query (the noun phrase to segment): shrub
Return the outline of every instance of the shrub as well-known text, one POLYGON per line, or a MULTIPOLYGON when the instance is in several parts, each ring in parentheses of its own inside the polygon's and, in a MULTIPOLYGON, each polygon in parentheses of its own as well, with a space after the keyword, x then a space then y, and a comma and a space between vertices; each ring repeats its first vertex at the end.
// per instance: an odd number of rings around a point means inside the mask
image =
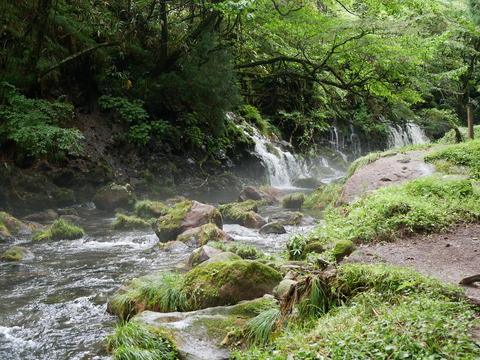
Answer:
POLYGON ((20 153, 28 157, 38 158, 45 156, 53 158, 57 151, 75 155, 82 149, 80 141, 84 137, 78 129, 65 128, 74 117, 74 109, 72 105, 60 101, 50 102, 43 100, 29 99, 19 93, 15 87, 5 82, 0 82, 0 99, 4 100, 5 104, 0 106, 0 118, 5 122, 0 128, 0 144, 10 141, 14 143, 20 153))

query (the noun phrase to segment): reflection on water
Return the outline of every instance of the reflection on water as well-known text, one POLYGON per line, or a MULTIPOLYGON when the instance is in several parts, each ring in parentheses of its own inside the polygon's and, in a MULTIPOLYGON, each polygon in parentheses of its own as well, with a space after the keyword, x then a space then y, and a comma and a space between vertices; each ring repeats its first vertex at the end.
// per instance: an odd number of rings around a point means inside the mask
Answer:
MULTIPOLYGON (((103 216, 94 210, 89 210, 80 224, 89 234, 80 240, 35 243, 21 238, 14 244, 0 244, 0 253, 14 245, 26 246, 36 257, 18 264, 0 263, 0 359, 17 360, 30 359, 101 360, 110 358, 104 349, 103 339, 111 332, 117 318, 106 313, 106 303, 109 296, 125 281, 158 270, 171 269, 174 265, 187 259, 190 252, 180 253, 152 252, 148 250, 155 246, 158 240, 153 231, 141 231, 121 232, 110 229, 109 224, 114 219, 103 216)), ((282 251, 289 234, 260 236, 257 230, 247 229, 237 225, 225 225, 224 229, 237 240, 257 247, 269 254, 282 251)), ((265 208, 264 217, 280 209, 265 208)), ((289 233, 299 230, 292 227, 286 227, 289 233)))

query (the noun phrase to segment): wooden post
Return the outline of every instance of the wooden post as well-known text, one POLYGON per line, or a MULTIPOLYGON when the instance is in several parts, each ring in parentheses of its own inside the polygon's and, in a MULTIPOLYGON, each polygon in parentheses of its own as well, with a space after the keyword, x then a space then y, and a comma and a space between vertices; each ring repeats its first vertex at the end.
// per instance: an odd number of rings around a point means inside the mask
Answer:
POLYGON ((473 107, 470 103, 467 107, 467 112, 468 130, 468 139, 474 139, 473 117, 473 107))

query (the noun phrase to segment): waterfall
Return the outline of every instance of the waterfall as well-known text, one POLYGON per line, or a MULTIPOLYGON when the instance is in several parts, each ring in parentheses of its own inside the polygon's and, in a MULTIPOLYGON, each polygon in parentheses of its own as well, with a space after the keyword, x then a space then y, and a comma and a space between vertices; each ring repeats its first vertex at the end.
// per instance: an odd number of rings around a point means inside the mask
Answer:
POLYGON ((430 141, 423 131, 416 123, 409 122, 402 126, 395 124, 387 123, 389 127, 389 132, 387 144, 387 148, 397 148, 409 145, 413 145, 422 144, 430 141))
POLYGON ((339 132, 336 126, 332 125, 330 128, 330 145, 331 143, 333 149, 342 157, 343 161, 348 162, 348 159, 346 154, 342 151, 345 147, 345 140, 343 136, 339 132))
POLYGON ((258 131, 256 128, 246 123, 239 125, 239 127, 243 129, 245 134, 253 140, 255 144, 254 153, 262 162, 267 171, 269 182, 271 186, 282 188, 287 188, 292 187, 292 181, 308 173, 305 164, 298 160, 293 154, 288 151, 286 151, 276 144, 272 142, 258 131))

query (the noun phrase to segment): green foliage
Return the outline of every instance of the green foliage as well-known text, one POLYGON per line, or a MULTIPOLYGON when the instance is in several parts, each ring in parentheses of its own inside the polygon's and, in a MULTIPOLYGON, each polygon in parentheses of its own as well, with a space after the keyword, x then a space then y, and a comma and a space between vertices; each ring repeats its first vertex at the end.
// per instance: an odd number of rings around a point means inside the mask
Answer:
POLYGON ((169 272, 162 272, 156 275, 146 276, 135 279, 128 283, 115 294, 109 301, 109 311, 119 315, 125 320, 138 313, 144 310, 148 310, 164 312, 184 311, 188 310, 187 301, 189 297, 183 286, 183 276, 181 275, 169 272))
POLYGON ((156 136, 160 138, 164 137, 169 130, 169 125, 166 121, 160 120, 151 120, 146 110, 143 109, 144 101, 137 99, 130 101, 123 97, 115 97, 107 95, 103 95, 98 100, 100 106, 104 109, 114 109, 124 121, 128 122, 130 127, 128 136, 132 144, 144 146, 149 142, 152 136, 156 136))
POLYGON ((474 140, 463 143, 447 146, 431 152, 425 156, 424 160, 427 162, 434 162, 440 160, 445 160, 455 165, 463 166, 470 170, 470 176, 474 179, 478 179, 480 175, 480 140, 474 140))
POLYGON ((320 209, 329 207, 334 205, 339 198, 344 184, 341 182, 337 182, 326 185, 314 190, 312 194, 307 197, 304 203, 304 207, 309 208, 318 208, 320 209))
POLYGON ((147 229, 152 227, 152 221, 149 222, 141 218, 134 216, 129 216, 122 214, 116 214, 116 220, 110 225, 114 229, 123 229, 127 230, 138 229, 147 229))
POLYGON ((305 247, 307 244, 307 238, 304 236, 299 234, 295 234, 290 237, 289 238, 286 246, 288 254, 288 256, 290 260, 299 260, 303 259, 305 255, 304 251, 305 247))
POLYGON ((476 221, 480 214, 476 205, 480 195, 480 191, 467 180, 456 177, 443 177, 439 174, 417 179, 399 186, 392 186, 379 189, 349 205, 340 208, 332 209, 326 213, 324 226, 318 228, 315 232, 316 236, 329 244, 345 238, 354 241, 391 241, 404 236, 419 233, 429 233, 447 228, 458 221, 469 222, 476 221))
POLYGON ((55 240, 71 240, 78 239, 85 236, 85 231, 80 227, 74 225, 62 219, 59 219, 54 221, 52 225, 48 226, 37 232, 32 236, 32 241, 55 240))
POLYGON ((258 205, 257 201, 253 200, 246 200, 248 201, 241 202, 231 203, 224 205, 219 206, 218 209, 223 218, 225 222, 236 223, 242 225, 249 223, 255 223, 256 221, 254 215, 258 210, 258 205))
POLYGON ((248 341, 253 344, 268 344, 270 340, 271 335, 276 330, 277 324, 281 317, 281 312, 279 308, 273 308, 262 312, 262 313, 247 321, 244 326, 248 341))
POLYGON ((306 291, 297 306, 308 318, 317 320, 308 322, 291 319, 290 324, 270 340, 270 347, 251 347, 233 354, 233 359, 290 359, 293 355, 295 359, 430 359, 442 358, 449 359, 476 359, 480 354, 478 343, 471 335, 471 331, 477 324, 474 310, 464 302, 458 299, 453 287, 444 285, 431 278, 425 277, 409 269, 402 269, 382 264, 374 265, 348 264, 340 267, 336 278, 309 280, 311 285, 306 291))
POLYGON ((0 85, 0 99, 4 101, 0 108, 0 118, 4 123, 0 129, 0 145, 6 145, 10 140, 14 144, 19 153, 18 157, 24 156, 38 158, 46 156, 52 158, 56 152, 62 151, 68 154, 77 155, 82 148, 80 142, 83 136, 77 129, 61 127, 69 126, 74 116, 73 105, 59 101, 53 102, 42 100, 30 99, 20 94, 17 88, 3 81, 0 85))
POLYGON ((108 352, 112 353, 114 360, 174 360, 178 359, 178 350, 169 335, 163 332, 145 327, 134 322, 131 322, 118 325, 115 329, 115 332, 106 338, 108 352))

